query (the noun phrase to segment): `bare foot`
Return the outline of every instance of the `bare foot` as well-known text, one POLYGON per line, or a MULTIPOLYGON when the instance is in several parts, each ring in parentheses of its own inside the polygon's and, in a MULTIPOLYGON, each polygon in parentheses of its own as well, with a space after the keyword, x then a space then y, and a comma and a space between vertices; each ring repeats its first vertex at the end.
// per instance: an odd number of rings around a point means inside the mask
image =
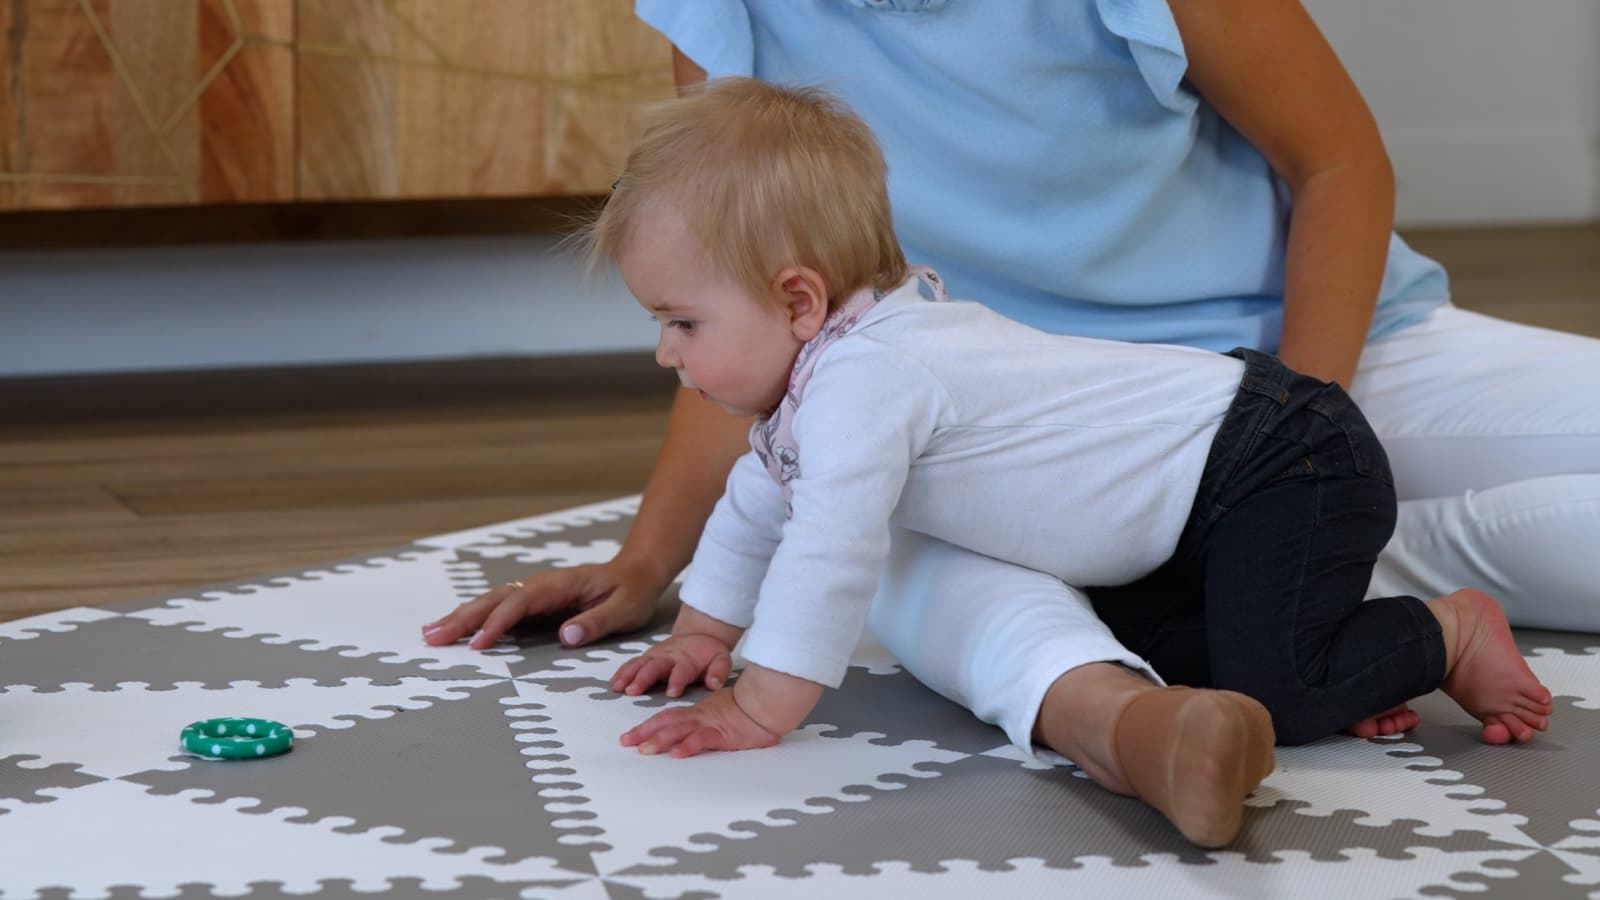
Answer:
POLYGON ((1546 731, 1552 708, 1550 692, 1540 683, 1517 648, 1504 613, 1491 597, 1476 590, 1463 590, 1426 602, 1442 626, 1447 652, 1447 673, 1441 688, 1466 711, 1483 723, 1482 739, 1491 745, 1530 741, 1536 731, 1546 731))
POLYGON ((1405 704, 1400 704, 1376 715, 1361 720, 1346 729, 1347 733, 1360 738, 1369 738, 1402 734, 1416 727, 1420 721, 1420 715, 1413 711, 1405 704))
POLYGON ((1206 848, 1222 847, 1232 841, 1242 824, 1243 800, 1274 768, 1274 734, 1269 713, 1258 701, 1231 691, 1167 688, 1142 692, 1125 706, 1116 728, 1115 743, 1122 771, 1135 794, 1164 814, 1189 841, 1206 848))

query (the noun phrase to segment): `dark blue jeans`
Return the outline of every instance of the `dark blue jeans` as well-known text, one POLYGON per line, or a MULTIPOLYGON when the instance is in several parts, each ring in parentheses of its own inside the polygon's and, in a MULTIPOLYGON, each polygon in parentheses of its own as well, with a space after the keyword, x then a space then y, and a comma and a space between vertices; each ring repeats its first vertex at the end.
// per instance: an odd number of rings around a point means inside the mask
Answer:
POLYGON ((1230 689, 1254 697, 1270 710, 1279 742, 1292 745, 1318 739, 1438 687, 1444 677, 1446 656, 1440 625, 1419 599, 1405 596, 1363 601, 1376 557, 1395 529, 1396 499, 1386 454, 1363 416, 1341 388, 1291 371, 1274 357, 1242 348, 1229 354, 1245 360, 1246 374, 1214 440, 1188 521, 1174 556, 1157 571, 1131 584, 1089 590, 1098 615, 1130 650, 1144 657, 1169 683, 1230 689))

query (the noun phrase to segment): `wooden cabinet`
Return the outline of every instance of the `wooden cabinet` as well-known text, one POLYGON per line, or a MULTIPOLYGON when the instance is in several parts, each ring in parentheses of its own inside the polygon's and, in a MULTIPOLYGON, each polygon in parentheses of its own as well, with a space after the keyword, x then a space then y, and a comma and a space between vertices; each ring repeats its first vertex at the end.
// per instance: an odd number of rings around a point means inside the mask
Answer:
POLYGON ((671 94, 670 48, 661 37, 633 17, 631 0, 5 0, 0 6, 0 153, 0 209, 187 205, 208 203, 591 194, 606 190, 626 148, 635 106, 671 94))

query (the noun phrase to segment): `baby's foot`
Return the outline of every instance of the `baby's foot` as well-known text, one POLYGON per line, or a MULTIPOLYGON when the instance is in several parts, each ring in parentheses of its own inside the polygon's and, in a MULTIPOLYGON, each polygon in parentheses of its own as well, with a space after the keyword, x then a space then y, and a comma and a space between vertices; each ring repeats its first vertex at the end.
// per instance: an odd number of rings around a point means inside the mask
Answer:
POLYGON ((1516 646, 1508 623, 1498 604, 1489 596, 1476 590, 1464 590, 1427 602, 1441 624, 1453 663, 1441 688, 1466 711, 1483 723, 1482 739, 1489 744, 1531 741, 1535 731, 1546 731, 1552 708, 1550 692, 1539 682, 1516 646))
POLYGON ((1416 727, 1420 721, 1420 716, 1405 704, 1401 704, 1385 711, 1359 721, 1346 729, 1347 733, 1360 738, 1369 738, 1402 734, 1416 727))
POLYGON ((1274 734, 1269 713, 1258 701, 1232 691, 1167 688, 1144 692, 1128 704, 1116 728, 1117 752, 1125 777, 1135 793, 1166 816, 1189 841, 1212 849, 1231 843, 1242 823, 1244 798, 1274 769, 1274 734))

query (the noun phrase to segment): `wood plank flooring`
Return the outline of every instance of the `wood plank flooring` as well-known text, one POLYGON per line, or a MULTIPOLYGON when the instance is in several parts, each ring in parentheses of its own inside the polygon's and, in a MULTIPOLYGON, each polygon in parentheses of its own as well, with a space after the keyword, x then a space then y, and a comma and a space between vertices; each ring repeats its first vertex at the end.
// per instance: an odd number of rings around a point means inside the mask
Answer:
MULTIPOLYGON (((49 379, 0 380, 0 621, 78 605, 97 605, 328 560, 440 533, 637 492, 654 460, 673 382, 643 355, 600 358, 49 379)), ((1446 262, 1459 305, 1506 318, 1600 336, 1600 226, 1411 232, 1413 246, 1446 262)))

